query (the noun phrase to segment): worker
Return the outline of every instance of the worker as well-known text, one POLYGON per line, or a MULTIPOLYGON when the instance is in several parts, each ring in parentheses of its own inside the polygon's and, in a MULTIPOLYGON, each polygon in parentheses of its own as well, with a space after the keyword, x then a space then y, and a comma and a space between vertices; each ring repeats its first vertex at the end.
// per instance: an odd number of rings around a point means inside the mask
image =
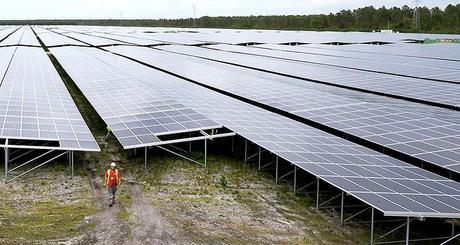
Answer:
POLYGON ((115 195, 117 190, 117 186, 121 184, 121 176, 120 172, 117 168, 116 163, 112 162, 110 165, 110 168, 105 171, 105 178, 104 187, 108 187, 109 199, 110 201, 109 206, 112 207, 115 203, 115 195))

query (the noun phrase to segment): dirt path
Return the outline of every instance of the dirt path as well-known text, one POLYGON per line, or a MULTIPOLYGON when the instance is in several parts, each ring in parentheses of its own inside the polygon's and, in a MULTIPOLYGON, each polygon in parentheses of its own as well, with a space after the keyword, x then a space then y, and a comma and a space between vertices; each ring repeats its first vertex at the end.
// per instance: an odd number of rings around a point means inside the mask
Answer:
POLYGON ((92 218, 98 221, 96 228, 89 233, 79 237, 75 238, 68 242, 70 244, 96 244, 100 245, 111 244, 172 244, 174 239, 172 226, 169 225, 158 211, 152 207, 151 202, 142 191, 137 181, 134 181, 130 173, 125 173, 124 184, 127 185, 127 190, 132 199, 132 203, 131 207, 124 207, 130 215, 129 220, 119 220, 118 215, 121 204, 117 202, 113 207, 108 207, 108 200, 106 191, 103 187, 103 180, 96 174, 96 170, 88 168, 88 174, 93 196, 100 211, 92 218))
POLYGON ((132 229, 132 241, 128 242, 131 244, 160 244, 171 243, 174 237, 172 228, 164 219, 158 211, 152 207, 151 202, 142 191, 137 182, 131 180, 132 178, 128 173, 126 182, 128 187, 128 190, 132 198, 132 205, 131 209, 132 213, 131 220, 133 221, 134 225, 132 229))
POLYGON ((118 203, 112 207, 108 207, 108 196, 103 185, 103 180, 96 174, 96 170, 93 168, 88 168, 87 170, 93 196, 96 200, 96 204, 101 211, 99 212, 92 218, 98 221, 98 223, 95 229, 89 233, 70 241, 70 244, 122 244, 126 243, 126 239, 128 238, 129 226, 128 222, 120 220, 116 217, 119 211, 118 203))

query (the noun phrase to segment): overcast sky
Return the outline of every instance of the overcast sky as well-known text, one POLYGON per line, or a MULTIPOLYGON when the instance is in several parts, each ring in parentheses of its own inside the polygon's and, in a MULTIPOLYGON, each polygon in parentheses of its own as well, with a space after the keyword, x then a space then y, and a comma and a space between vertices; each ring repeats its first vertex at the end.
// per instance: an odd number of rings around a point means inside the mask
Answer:
MULTIPOLYGON (((383 5, 387 7, 407 5, 414 6, 414 0, 2 0, 0 8, 0 19, 48 19, 101 18, 123 18, 177 18, 193 16, 193 6, 196 5, 197 18, 204 15, 215 16, 254 15, 285 14, 310 14, 335 12, 345 9, 352 9, 364 6, 372 5, 379 7, 383 5)), ((421 4, 429 7, 438 6, 443 8, 449 4, 458 4, 460 0, 423 0, 421 4)))

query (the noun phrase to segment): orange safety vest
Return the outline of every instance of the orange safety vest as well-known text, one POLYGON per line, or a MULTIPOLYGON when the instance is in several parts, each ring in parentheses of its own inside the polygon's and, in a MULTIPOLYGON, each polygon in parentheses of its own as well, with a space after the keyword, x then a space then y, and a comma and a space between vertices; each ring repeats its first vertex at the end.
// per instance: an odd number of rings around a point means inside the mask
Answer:
POLYGON ((105 182, 108 187, 112 187, 121 183, 121 177, 119 173, 118 169, 115 169, 115 176, 112 175, 114 174, 111 171, 111 169, 109 169, 106 171, 105 178, 105 182), (114 177, 116 181, 116 184, 110 181, 114 179, 112 178, 114 177))

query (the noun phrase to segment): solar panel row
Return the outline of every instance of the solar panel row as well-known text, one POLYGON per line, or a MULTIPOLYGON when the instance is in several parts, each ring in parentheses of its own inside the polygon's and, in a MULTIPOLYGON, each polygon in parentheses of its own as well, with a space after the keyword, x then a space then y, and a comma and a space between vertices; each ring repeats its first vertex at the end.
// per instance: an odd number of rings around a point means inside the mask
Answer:
POLYGON ((86 44, 53 32, 43 28, 35 28, 35 30, 42 41, 47 47, 59 46, 66 45, 72 45, 87 46, 86 44))
POLYGON ((202 48, 181 46, 177 45, 160 46, 160 49, 182 53, 230 63, 241 66, 245 66, 270 72, 274 72, 288 76, 292 76, 304 79, 318 81, 334 85, 371 92, 375 92, 391 96, 395 96, 432 103, 451 108, 459 109, 460 103, 460 91, 457 84, 442 83, 382 74, 372 74, 368 72, 358 71, 341 68, 287 61, 271 58, 253 56, 202 48))
POLYGON ((244 74, 243 69, 236 69, 231 66, 201 59, 163 52, 147 48, 119 46, 107 48, 108 50, 125 55, 168 71, 181 76, 272 107, 333 128, 405 154, 414 157, 460 174, 460 165, 457 161, 460 157, 460 125, 421 115, 416 112, 409 112, 392 108, 387 106, 364 102, 314 90, 295 86, 251 75, 244 74))
MULTIPOLYGON (((45 52, 40 48, 16 47, 18 48, 8 48, 8 50, 16 49, 0 89, 0 138, 35 140, 42 140, 59 141, 59 148, 69 150, 94 151, 100 150, 97 144, 61 79, 45 52)), ((5 47, 0 50, 7 50, 5 47)))
MULTIPOLYGON (((347 141, 284 117, 206 89, 114 55, 100 50, 87 48, 66 47, 52 49, 58 60, 64 64, 70 59, 85 60, 79 67, 68 65, 64 67, 74 79, 78 81, 78 74, 81 69, 93 70, 96 74, 104 60, 110 60, 111 64, 118 73, 127 73, 153 90, 176 99, 180 103, 232 130, 250 140, 350 194, 382 211, 387 215, 404 216, 447 217, 460 217, 460 184, 436 175, 429 172, 347 141)), ((127 83, 132 84, 129 79, 127 83)))
MULTIPOLYGON (((299 45, 293 46, 269 44, 264 44, 255 46, 255 47, 272 49, 277 50, 283 50, 292 52, 296 52, 320 56, 335 57, 350 58, 368 61, 379 61, 384 63, 388 63, 402 65, 419 66, 440 68, 447 69, 460 70, 458 63, 459 62, 446 60, 432 59, 413 57, 401 56, 397 56, 390 54, 382 54, 358 52, 353 52, 345 50, 339 49, 328 49, 327 46, 323 45, 325 47, 314 45, 299 45)), ((410 70, 403 72, 412 72, 410 70)))
POLYGON ((178 102, 170 96, 163 94, 128 74, 126 70, 121 71, 114 68, 115 59, 105 60, 97 60, 86 54, 87 49, 53 48, 52 52, 57 56, 61 64, 68 72, 88 100, 117 137, 122 145, 126 148, 136 148, 161 144, 161 140, 157 136, 216 128, 220 128, 220 125, 178 102), (81 63, 91 64, 86 66, 81 63))
POLYGON ((203 29, 197 28, 193 29, 181 28, 167 28, 133 27, 129 28, 117 27, 71 27, 72 30, 84 32, 91 32, 100 31, 112 34, 132 34, 152 37, 155 39, 167 39, 174 43, 180 43, 184 44, 192 42, 213 42, 234 44, 255 42, 258 43, 322 43, 398 43, 398 45, 408 41, 422 41, 426 38, 458 38, 458 35, 426 34, 400 33, 374 33, 352 32, 341 33, 333 32, 288 31, 276 30, 243 30, 221 29, 203 29))
POLYGON ((351 45, 343 46, 339 47, 331 45, 317 45, 307 45, 317 49, 322 49, 341 50, 346 52, 359 53, 385 54, 400 57, 419 58, 440 60, 455 61, 460 61, 460 51, 454 46, 447 44, 414 45, 412 44, 384 45, 371 46, 367 45, 351 45))
POLYGON ((20 45, 29 46, 40 47, 40 45, 38 41, 35 37, 35 36, 30 27, 21 27, 16 31, 0 43, 0 46, 9 46, 20 45))
POLYGON ((287 52, 283 51, 292 46, 277 45, 285 48, 281 50, 254 48, 234 45, 214 45, 212 48, 249 54, 272 57, 283 59, 315 64, 323 64, 332 66, 343 67, 368 71, 373 72, 378 72, 388 74, 393 74, 410 77, 414 77, 424 79, 430 79, 438 81, 442 81, 460 83, 460 70, 457 70, 427 66, 427 64, 412 65, 404 64, 395 64, 388 62, 369 60, 362 60, 353 58, 324 56, 313 55, 304 53, 287 52))
MULTIPOLYGON (((18 28, 6 27, 2 29, 0 29, 0 40, 3 40, 4 39, 18 28)), ((0 45, 1 47, 1 43, 0 41, 0 45)))

